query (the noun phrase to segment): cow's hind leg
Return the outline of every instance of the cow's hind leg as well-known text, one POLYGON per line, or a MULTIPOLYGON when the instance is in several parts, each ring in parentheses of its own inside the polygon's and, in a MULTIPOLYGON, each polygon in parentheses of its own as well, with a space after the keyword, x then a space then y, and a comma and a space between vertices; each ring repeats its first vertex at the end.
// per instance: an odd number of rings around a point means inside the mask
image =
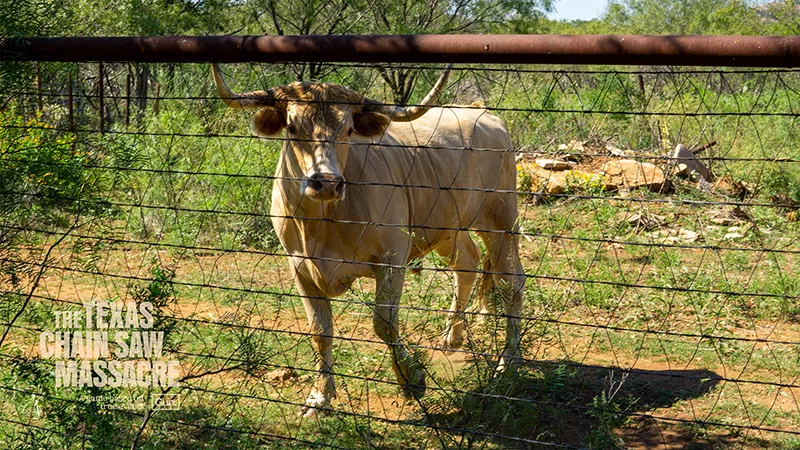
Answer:
POLYGON ((316 383, 299 414, 305 417, 311 417, 321 410, 329 408, 331 399, 336 397, 336 393, 332 369, 333 361, 332 351, 333 341, 332 311, 329 299, 325 298, 319 290, 311 284, 296 278, 299 292, 303 296, 302 300, 310 327, 309 331, 312 336, 312 345, 318 354, 318 370, 316 383))
POLYGON ((456 238, 447 245, 436 249, 437 253, 449 259, 451 268, 455 271, 456 284, 454 297, 451 305, 441 346, 445 349, 454 350, 460 348, 463 342, 465 328, 466 326, 464 314, 474 287, 477 276, 478 264, 480 260, 480 250, 465 231, 456 234, 456 238))
POLYGON ((399 307, 404 281, 404 269, 389 267, 381 267, 376 274, 376 299, 373 317, 373 323, 376 334, 388 345, 392 358, 392 367, 400 384, 404 394, 408 398, 421 398, 424 394, 426 388, 424 367, 405 347, 401 342, 399 336, 399 307))
POLYGON ((517 236, 511 233, 497 232, 487 232, 480 234, 487 247, 488 266, 491 267, 492 276, 492 292, 488 294, 500 298, 503 308, 503 313, 506 317, 506 336, 505 345, 497 367, 497 371, 503 371, 511 364, 518 362, 521 358, 520 342, 521 338, 520 319, 522 311, 522 302, 525 279, 524 272, 519 259, 517 236))

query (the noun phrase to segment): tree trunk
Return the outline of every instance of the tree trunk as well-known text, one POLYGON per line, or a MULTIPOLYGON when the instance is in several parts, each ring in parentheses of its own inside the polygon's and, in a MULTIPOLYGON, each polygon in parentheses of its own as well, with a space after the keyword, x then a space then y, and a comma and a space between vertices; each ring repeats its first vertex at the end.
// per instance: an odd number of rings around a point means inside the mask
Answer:
POLYGON ((135 116, 137 128, 142 126, 142 125, 147 105, 147 97, 150 74, 150 68, 148 64, 144 63, 134 63, 135 81, 135 101, 136 109, 135 116))
POLYGON ((412 94, 415 80, 418 74, 418 69, 404 69, 380 68, 380 74, 392 91, 393 99, 396 104, 401 105, 407 104, 412 94))

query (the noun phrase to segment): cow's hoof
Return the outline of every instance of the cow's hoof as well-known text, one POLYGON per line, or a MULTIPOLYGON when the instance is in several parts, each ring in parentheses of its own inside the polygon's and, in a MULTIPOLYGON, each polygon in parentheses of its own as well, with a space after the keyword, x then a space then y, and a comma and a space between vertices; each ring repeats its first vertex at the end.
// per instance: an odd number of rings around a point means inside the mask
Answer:
POLYGON ((520 366, 522 362, 522 356, 513 355, 503 355, 500 359, 497 366, 495 370, 496 375, 501 375, 507 372, 516 370, 520 366))
POLYGON ((460 349, 463 343, 463 334, 456 334, 451 331, 443 336, 442 343, 442 347, 443 351, 452 351, 460 349))
POLYGON ((461 318, 456 320, 449 320, 442 339, 442 346, 444 351, 460 349, 463 343, 466 330, 466 324, 461 318))
POLYGON ((426 380, 424 368, 420 365, 416 365, 412 367, 408 383, 402 385, 403 396, 407 399, 413 399, 418 400, 422 398, 426 391, 426 380))
POLYGON ((484 326, 487 322, 487 318, 496 314, 497 309, 492 306, 482 305, 480 309, 476 311, 472 309, 473 315, 471 322, 478 326, 484 326))
POLYGON ((326 415, 331 411, 330 402, 325 396, 315 390, 314 389, 307 399, 304 406, 299 410, 298 415, 305 418, 310 418, 319 415, 326 415))

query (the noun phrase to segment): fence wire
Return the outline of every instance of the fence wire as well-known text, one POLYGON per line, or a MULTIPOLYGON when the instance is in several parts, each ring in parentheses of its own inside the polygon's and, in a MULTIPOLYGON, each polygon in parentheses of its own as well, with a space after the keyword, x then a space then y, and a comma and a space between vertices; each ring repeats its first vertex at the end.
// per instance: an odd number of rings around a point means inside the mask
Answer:
MULTIPOLYGON (((416 145, 385 138, 406 125, 391 125, 364 154, 382 164, 345 179, 341 210, 321 215, 314 208, 274 209, 284 186, 307 186, 309 174, 289 175, 277 168, 298 159, 283 147, 286 132, 260 138, 252 136, 249 112, 227 108, 216 93, 209 64, 33 63, 29 80, 2 93, 0 115, 0 329, 1 440, 8 448, 465 448, 796 448, 800 443, 800 296, 798 253, 800 76, 796 70, 565 69, 494 66, 455 66, 434 113, 474 118, 454 128, 426 117, 407 123, 416 145), (134 348, 138 329, 160 333, 156 353, 104 354, 96 341, 82 340, 65 355, 47 354, 48 337, 67 331, 91 336, 106 329, 66 322, 92 302, 152 304, 152 322, 111 327, 111 349, 134 348), (57 384, 67 363, 139 363, 178 362, 175 385, 109 386, 88 380, 76 387, 57 384), (387 339, 381 325, 382 283, 363 276, 340 280, 341 292, 300 289, 291 266, 342 267, 359 274, 404 273, 402 298, 387 314, 398 319, 398 337, 387 339), (422 182, 389 163, 399 151, 421 155, 413 170, 425 172, 426 157, 444 158, 467 171, 467 160, 506 161, 513 187, 482 178, 428 171, 422 182), (470 205, 424 198, 477 199, 482 206, 503 195, 516 198, 516 221, 506 228, 487 226, 483 216, 463 217, 470 205), (516 242, 523 274, 497 261, 486 265, 458 262, 470 248, 448 251, 448 242, 430 236, 448 236, 487 257, 497 241, 516 242), (299 236, 305 253, 280 245, 281 225, 296 220, 316 230, 351 230, 342 235, 324 231, 299 236), (525 283, 521 311, 508 311, 509 287, 500 282, 484 296, 480 280, 515 279, 525 283), (491 127, 492 115, 503 119, 513 148, 468 138, 491 127), (303 304, 331 303, 331 332, 309 325, 303 304), (497 369, 515 320, 521 336, 521 354, 505 372, 497 369), (454 285, 475 278, 466 309, 453 315, 454 285), (337 395, 313 405, 318 377, 334 378, 337 395), (401 247, 413 241, 409 256, 368 259, 354 255, 401 247), (402 394, 420 388, 419 374, 395 375, 395 363, 420 370, 426 381, 425 396, 402 394), (332 338, 332 366, 320 362, 321 337, 332 338), (445 331, 461 319, 465 328, 461 345, 445 331), (425 140, 439 126, 451 138, 425 140), (391 191, 387 204, 369 201, 391 191), (369 239, 367 229, 393 239, 369 239)), ((444 68, 415 65, 328 64, 316 67, 319 78, 393 106, 419 104, 444 68), (387 76, 406 81, 387 86, 387 76)), ((238 64, 221 67, 235 92, 252 91, 290 84, 297 65, 238 64)), ((293 135, 294 144, 310 149, 350 142, 351 136, 339 132, 332 137, 293 135)), ((360 105, 302 98, 302 107, 358 109, 360 105)), ((515 209, 507 203, 479 214, 503 214, 515 209)))

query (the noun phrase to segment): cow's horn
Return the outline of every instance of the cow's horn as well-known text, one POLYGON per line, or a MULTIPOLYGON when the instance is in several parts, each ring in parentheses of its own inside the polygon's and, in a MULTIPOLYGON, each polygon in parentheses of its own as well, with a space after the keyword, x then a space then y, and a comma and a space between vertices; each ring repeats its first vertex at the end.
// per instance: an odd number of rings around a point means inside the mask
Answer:
POLYGON ((216 64, 212 64, 212 73, 219 96, 225 102, 227 106, 238 109, 257 108, 270 106, 274 106, 276 102, 275 96, 272 91, 254 91, 241 94, 236 94, 229 88, 221 71, 216 64))
POLYGON ((434 104, 443 90, 453 64, 449 64, 426 97, 417 105, 409 107, 386 105, 368 99, 364 109, 383 113, 390 116, 394 121, 403 122, 413 121, 425 114, 434 104))

